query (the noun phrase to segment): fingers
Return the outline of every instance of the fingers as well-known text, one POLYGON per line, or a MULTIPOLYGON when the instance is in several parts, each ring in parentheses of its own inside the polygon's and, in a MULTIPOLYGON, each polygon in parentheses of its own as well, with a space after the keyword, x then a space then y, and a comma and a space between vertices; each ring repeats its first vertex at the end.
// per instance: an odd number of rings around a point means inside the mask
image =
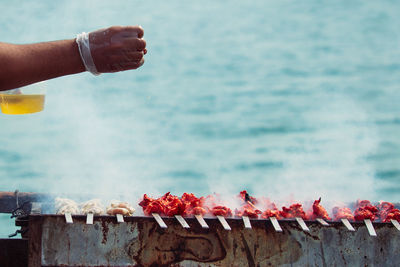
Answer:
POLYGON ((133 51, 142 51, 145 49, 146 45, 146 41, 143 39, 134 38, 130 38, 123 41, 124 50, 125 49, 127 49, 133 51))
POLYGON ((140 67, 144 64, 144 58, 143 58, 138 62, 121 62, 117 63, 109 64, 108 68, 110 69, 110 72, 116 72, 123 71, 127 70, 136 69, 140 67))
POLYGON ((106 32, 106 34, 115 35, 117 35, 126 38, 134 37, 139 38, 143 38, 144 32, 143 28, 140 26, 113 26, 106 29, 102 29, 103 32, 106 32))
POLYGON ((129 62, 125 64, 122 64, 122 67, 125 69, 123 70, 136 69, 140 67, 144 64, 145 60, 143 57, 139 62, 129 62))
MULTIPOLYGON (((107 59, 110 63, 119 62, 138 62, 142 59, 144 55, 144 51, 133 51, 129 49, 121 49, 123 50, 113 51, 112 50, 112 54, 108 54, 106 57, 107 59)), ((106 54, 107 53, 103 54, 106 55, 106 54)))
POLYGON ((124 26, 126 27, 122 27, 122 28, 126 33, 128 36, 131 35, 136 35, 136 37, 141 38, 143 38, 144 34, 144 31, 142 27, 140 26, 124 26))
POLYGON ((142 40, 144 33, 143 29, 139 26, 124 26, 126 27, 118 26, 113 26, 106 30, 106 34, 109 34, 111 42, 112 43, 124 42, 126 40, 133 39, 137 39, 142 40))
POLYGON ((127 51, 123 51, 122 55, 121 53, 122 58, 118 60, 120 60, 120 61, 124 60, 129 61, 139 61, 143 58, 144 54, 144 52, 134 51, 136 52, 127 51))

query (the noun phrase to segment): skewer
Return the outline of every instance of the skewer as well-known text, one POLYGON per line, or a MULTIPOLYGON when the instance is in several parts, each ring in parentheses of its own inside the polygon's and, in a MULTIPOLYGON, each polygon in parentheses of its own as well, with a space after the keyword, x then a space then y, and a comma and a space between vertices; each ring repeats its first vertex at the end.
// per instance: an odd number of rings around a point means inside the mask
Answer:
POLYGON ((392 224, 396 227, 396 229, 400 231, 400 225, 398 221, 393 219, 391 219, 392 224))
POLYGON ((161 228, 167 228, 167 226, 161 217, 158 213, 152 213, 152 215, 157 222, 161 228))
POLYGON ((71 223, 72 225, 73 222, 71 213, 68 212, 68 213, 63 214, 65 215, 66 223, 71 223))
POLYGON ((276 232, 281 232, 283 231, 276 217, 269 217, 269 219, 270 219, 273 226, 276 232))
POLYGON ((117 222, 119 223, 123 223, 124 221, 124 219, 122 214, 116 214, 117 222))
POLYGON ((325 226, 329 226, 329 223, 328 223, 324 220, 322 218, 318 218, 316 219, 321 225, 325 226))
POLYGON ((364 221, 370 235, 371 236, 377 236, 377 235, 374 228, 372 223, 370 219, 365 219, 364 221))
POLYGON ((354 227, 353 227, 347 218, 342 218, 341 220, 342 222, 346 227, 349 231, 355 231, 354 227))
POLYGON ((301 217, 297 217, 295 218, 301 227, 303 231, 305 231, 309 232, 310 230, 307 226, 304 221, 301 217))
POLYGON ((244 224, 245 228, 248 229, 252 229, 252 227, 248 216, 242 216, 242 217, 244 224))
POLYGON ((224 217, 220 215, 217 215, 217 217, 220 222, 225 230, 231 230, 231 228, 228 224, 224 217))
POLYGON ((255 205, 251 202, 247 200, 246 203, 252 207, 252 208, 256 210, 257 209, 255 205))
POLYGON ((195 217, 199 223, 202 227, 203 228, 209 228, 209 227, 205 221, 202 215, 200 214, 196 214, 195 217))
POLYGON ((175 217, 181 225, 183 228, 190 228, 190 227, 185 220, 181 215, 175 215, 175 217))
POLYGON ((87 213, 86 224, 93 224, 93 218, 94 214, 92 213, 87 213))

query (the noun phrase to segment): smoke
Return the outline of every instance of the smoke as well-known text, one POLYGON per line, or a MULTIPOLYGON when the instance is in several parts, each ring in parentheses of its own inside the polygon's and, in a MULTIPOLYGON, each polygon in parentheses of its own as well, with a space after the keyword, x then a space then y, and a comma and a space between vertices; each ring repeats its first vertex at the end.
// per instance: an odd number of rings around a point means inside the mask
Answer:
POLYGON ((305 132, 283 133, 273 139, 280 143, 284 150, 271 150, 266 160, 283 161, 282 168, 273 172, 266 172, 255 178, 240 177, 237 181, 228 175, 220 177, 220 179, 209 179, 209 189, 216 189, 227 198, 236 194, 242 189, 247 189, 253 196, 266 196, 276 203, 281 205, 289 205, 295 201, 299 201, 310 204, 314 200, 322 196, 322 203, 329 207, 341 206, 346 202, 351 202, 360 199, 375 199, 374 177, 375 169, 371 162, 368 162, 368 156, 376 150, 379 142, 376 126, 371 122, 365 109, 355 100, 346 94, 334 95, 328 93, 317 95, 314 104, 309 111, 298 114, 298 119, 304 128, 309 129, 305 132))
POLYGON ((51 178, 47 180, 46 191, 61 196, 68 196, 79 202, 85 201, 91 198, 101 198, 106 203, 113 199, 117 199, 137 203, 139 198, 145 193, 159 194, 158 187, 153 180, 144 178, 149 176, 149 161, 129 154, 133 151, 146 151, 145 138, 141 140, 135 140, 144 136, 143 129, 134 123, 108 114, 113 107, 105 106, 113 101, 98 101, 96 91, 90 88, 85 91, 80 91, 76 86, 80 82, 91 77, 83 77, 65 78, 64 88, 48 95, 48 102, 47 111, 52 112, 48 116, 63 123, 58 125, 58 132, 57 139, 47 147, 47 152, 41 158, 45 166, 43 176, 51 178), (125 128, 129 128, 130 133, 125 133, 125 128))

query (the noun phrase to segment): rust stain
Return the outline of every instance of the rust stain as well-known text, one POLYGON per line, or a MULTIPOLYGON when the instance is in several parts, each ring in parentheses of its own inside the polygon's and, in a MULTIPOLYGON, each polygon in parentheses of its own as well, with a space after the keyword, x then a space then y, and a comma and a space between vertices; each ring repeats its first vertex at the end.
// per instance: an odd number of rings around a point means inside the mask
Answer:
POLYGON ((106 244, 107 242, 107 235, 109 230, 108 225, 109 222, 105 221, 107 220, 103 220, 101 221, 102 225, 102 231, 103 237, 101 242, 102 244, 106 244))
POLYGON ((255 267, 255 264, 254 257, 251 252, 248 244, 245 239, 243 234, 241 234, 242 241, 245 252, 247 257, 248 265, 250 267, 255 267))
POLYGON ((140 235, 146 236, 146 238, 139 237, 139 240, 146 240, 140 244, 132 243, 129 248, 129 253, 133 259, 137 262, 139 266, 168 266, 172 264, 177 264, 184 260, 191 260, 199 262, 210 262, 222 260, 226 254, 225 249, 221 246, 221 242, 216 234, 212 232, 204 233, 199 233, 195 230, 188 230, 182 231, 181 227, 176 225, 168 227, 167 229, 160 229, 155 223, 138 223, 140 235))
MULTIPOLYGON (((161 229, 156 225, 152 223, 138 223, 139 232, 147 238, 139 237, 140 243, 134 243, 130 244, 129 251, 130 256, 138 263, 138 266, 179 266, 179 262, 186 260, 202 263, 211 263, 215 266, 241 266, 246 265, 250 266, 290 264, 295 262, 302 256, 301 244, 288 234, 276 233, 272 228, 265 231, 265 225, 254 226, 252 230, 243 233, 241 225, 236 226, 234 222, 230 222, 233 231, 227 231, 220 229, 216 231, 199 229, 195 227, 188 230, 183 230, 178 226, 173 226, 166 229, 161 229)), ((221 227, 211 223, 210 228, 221 227)))
POLYGON ((285 264, 289 264, 294 263, 299 260, 302 254, 302 249, 300 244, 288 231, 281 233, 277 233, 273 228, 268 226, 265 230, 265 226, 253 225, 252 234, 246 237, 246 234, 242 234, 248 244, 257 244, 253 247, 258 248, 252 253, 255 264, 263 266, 268 265, 273 266, 277 266, 285 264))

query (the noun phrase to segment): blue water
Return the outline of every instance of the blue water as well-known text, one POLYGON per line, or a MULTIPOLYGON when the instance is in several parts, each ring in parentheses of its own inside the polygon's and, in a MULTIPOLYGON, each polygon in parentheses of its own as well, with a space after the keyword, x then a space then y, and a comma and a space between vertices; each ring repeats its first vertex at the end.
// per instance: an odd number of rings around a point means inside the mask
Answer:
MULTIPOLYGON (((23 116, 0 115, 0 191, 67 192, 81 193, 118 194, 134 202, 145 192, 155 195, 170 191, 177 194, 187 191, 202 195, 217 192, 232 195, 243 189, 275 199, 290 198, 308 200, 322 196, 324 200, 352 201, 359 198, 400 202, 400 1, 283 1, 35 1, 0 1, 0 28, 1 42, 26 43, 74 38, 77 33, 114 25, 141 24, 145 30, 148 52, 144 66, 138 70, 95 77, 87 73, 47 81, 46 108, 42 113, 23 116)), ((13 221, 2 214, 0 236, 14 231, 13 221)))

